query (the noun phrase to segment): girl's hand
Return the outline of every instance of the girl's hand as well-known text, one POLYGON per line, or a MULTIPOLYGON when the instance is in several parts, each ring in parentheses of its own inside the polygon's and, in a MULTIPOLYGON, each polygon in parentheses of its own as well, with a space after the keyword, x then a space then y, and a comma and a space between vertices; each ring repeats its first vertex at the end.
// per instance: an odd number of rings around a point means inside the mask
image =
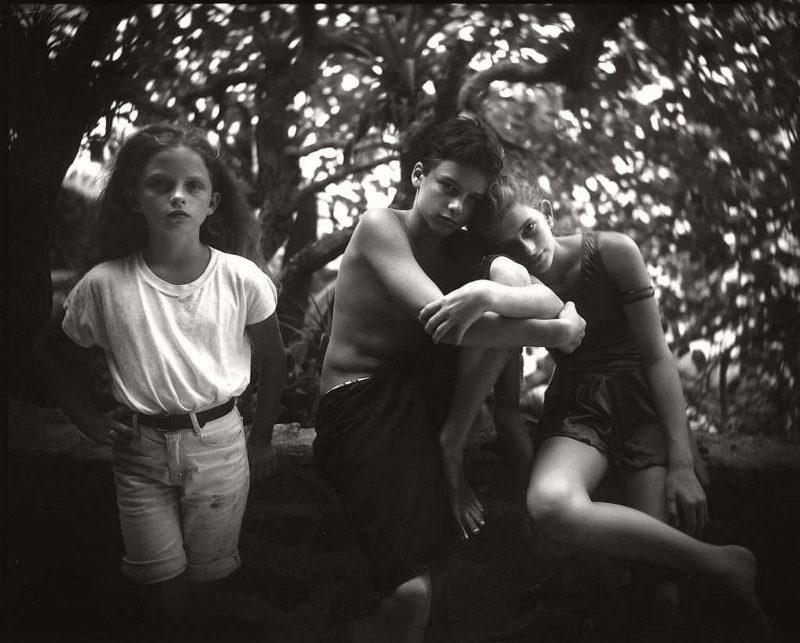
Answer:
POLYGON ((248 445, 248 457, 250 468, 251 482, 258 482, 272 475, 275 471, 277 463, 277 454, 271 441, 267 442, 251 439, 248 445))
POLYGON ((480 316, 490 308, 491 302, 491 282, 484 280, 471 282, 426 305, 420 312, 419 317, 420 321, 425 324, 425 329, 428 334, 432 335, 434 343, 438 343, 451 329, 455 334, 455 344, 460 345, 467 330, 480 316))
POLYGON ((667 507, 670 524, 692 536, 699 534, 708 522, 708 512, 706 496, 692 468, 686 467, 668 469, 665 484, 667 507))
POLYGON ((585 334, 586 322, 577 312, 574 303, 570 301, 566 303, 558 315, 558 319, 564 321, 568 322, 568 340, 557 348, 565 353, 571 353, 579 347, 585 334))
POLYGON ((139 433, 128 425, 117 419, 120 415, 129 413, 128 409, 117 409, 103 414, 98 414, 83 424, 80 428, 82 432, 95 442, 102 445, 127 446, 133 438, 139 433))

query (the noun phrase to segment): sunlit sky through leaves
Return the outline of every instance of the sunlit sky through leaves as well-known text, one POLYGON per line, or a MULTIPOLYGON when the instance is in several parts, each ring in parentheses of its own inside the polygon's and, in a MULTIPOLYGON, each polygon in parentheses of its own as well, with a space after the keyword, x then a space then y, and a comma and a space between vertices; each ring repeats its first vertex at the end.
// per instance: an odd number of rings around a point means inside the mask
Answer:
MULTIPOLYGON (((771 284, 762 291, 775 299, 798 285, 797 259, 800 243, 787 218, 798 209, 789 189, 789 153, 797 143, 797 118, 782 106, 787 86, 778 39, 785 19, 767 8, 736 6, 718 16, 712 5, 678 5, 670 15, 681 27, 665 36, 667 25, 657 17, 647 24, 625 17, 613 39, 605 41, 584 89, 568 91, 563 83, 530 84, 497 80, 488 87, 482 105, 485 115, 523 160, 527 172, 550 199, 561 229, 617 229, 629 233, 641 244, 667 314, 684 320, 712 300, 703 288, 731 294, 730 303, 744 320, 749 302, 760 300, 752 284, 771 284)), ((348 36, 370 55, 363 60, 351 54, 332 54, 321 59, 315 83, 291 96, 286 106, 286 141, 298 153, 303 185, 325 180, 345 168, 396 154, 406 129, 431 110, 440 92, 444 58, 459 44, 483 43, 468 62, 466 78, 504 63, 544 67, 564 49, 577 24, 566 9, 531 5, 528 12, 482 11, 479 5, 453 5, 433 29, 422 12, 408 29, 412 5, 399 5, 394 14, 395 41, 373 6, 319 5, 318 25, 339 37, 348 36)), ((165 36, 144 46, 135 18, 120 23, 108 60, 137 56, 136 102, 120 102, 89 131, 64 181, 81 190, 96 193, 101 165, 90 158, 90 139, 118 138, 164 114, 179 114, 210 129, 210 139, 236 151, 253 177, 260 171, 253 129, 263 127, 259 109, 271 88, 260 89, 248 73, 265 68, 265 51, 287 52, 286 65, 295 64, 304 46, 294 25, 295 5, 209 5, 149 5, 152 30, 165 36), (197 92, 227 75, 239 75, 221 91, 197 92)), ((400 162, 394 160, 331 183, 318 193, 319 236, 349 225, 360 210, 391 204, 400 178, 400 162)), ((736 321, 702 339, 727 348, 750 321, 736 321)), ((71 38, 78 15, 73 12, 52 43, 56 52, 71 38)), ((727 314, 727 309, 708 310, 710 328, 727 314)), ((667 336, 683 332, 677 323, 667 336)))

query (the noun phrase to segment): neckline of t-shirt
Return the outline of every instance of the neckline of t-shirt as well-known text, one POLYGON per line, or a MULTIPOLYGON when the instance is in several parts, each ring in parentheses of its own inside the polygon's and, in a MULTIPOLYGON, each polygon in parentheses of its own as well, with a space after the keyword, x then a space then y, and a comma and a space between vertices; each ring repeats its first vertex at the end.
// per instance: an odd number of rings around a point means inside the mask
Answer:
POLYGON ((165 281, 152 272, 145 261, 141 252, 136 253, 136 268, 144 281, 158 291, 169 296, 176 297, 185 296, 191 294, 203 286, 208 280, 213 272, 218 260, 219 255, 219 251, 208 245, 211 255, 208 264, 202 274, 195 280, 186 284, 175 284, 165 281))

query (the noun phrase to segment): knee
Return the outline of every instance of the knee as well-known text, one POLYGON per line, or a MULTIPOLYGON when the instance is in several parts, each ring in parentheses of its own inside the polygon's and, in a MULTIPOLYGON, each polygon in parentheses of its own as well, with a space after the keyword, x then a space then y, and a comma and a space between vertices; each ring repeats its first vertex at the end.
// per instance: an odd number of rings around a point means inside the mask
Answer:
POLYGON ((528 513, 535 529, 544 537, 562 540, 574 534, 587 500, 583 500, 580 495, 566 486, 552 483, 532 484, 528 491, 526 500, 528 513))
POLYGON ((405 622, 419 621, 426 622, 430 611, 432 595, 431 581, 426 575, 412 579, 402 584, 396 589, 392 598, 393 612, 405 622))
POLYGON ((500 256, 495 259, 490 266, 489 277, 492 281, 508 286, 521 287, 529 286, 531 283, 529 272, 523 266, 504 256, 500 256))

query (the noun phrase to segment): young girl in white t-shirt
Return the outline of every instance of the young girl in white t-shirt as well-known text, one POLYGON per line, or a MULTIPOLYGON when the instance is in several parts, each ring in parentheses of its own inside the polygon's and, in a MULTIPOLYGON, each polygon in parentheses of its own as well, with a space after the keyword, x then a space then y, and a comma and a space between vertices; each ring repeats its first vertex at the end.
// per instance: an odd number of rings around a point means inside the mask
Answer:
POLYGON ((189 582, 198 596, 208 598, 210 582, 221 579, 239 567, 238 539, 250 481, 269 475, 275 460, 271 439, 285 379, 285 358, 276 315, 276 287, 254 260, 258 255, 258 225, 236 182, 203 131, 169 125, 153 125, 136 132, 122 145, 113 163, 99 205, 92 266, 66 298, 62 332, 50 333, 38 347, 61 407, 80 430, 97 443, 110 443, 119 514, 124 544, 123 573, 143 587, 147 622, 164 640, 188 626, 189 582), (101 414, 65 368, 69 349, 102 347, 111 375, 113 397, 123 408, 101 414), (255 350, 259 375, 257 400, 248 446, 236 399, 248 385, 251 372, 251 345, 255 350))

